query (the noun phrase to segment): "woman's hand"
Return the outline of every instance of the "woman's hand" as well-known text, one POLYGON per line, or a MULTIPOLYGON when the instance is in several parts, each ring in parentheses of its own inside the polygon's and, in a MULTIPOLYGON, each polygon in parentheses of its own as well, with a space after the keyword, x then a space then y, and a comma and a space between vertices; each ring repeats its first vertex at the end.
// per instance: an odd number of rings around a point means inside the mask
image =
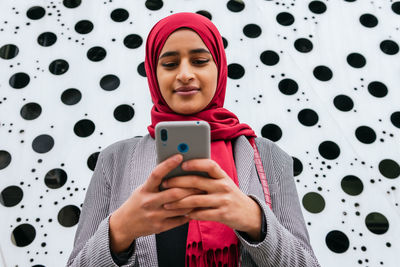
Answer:
POLYGON ((184 176, 172 178, 163 182, 163 187, 167 188, 196 189, 207 193, 203 194, 197 194, 191 195, 171 203, 164 204, 165 210, 178 210, 183 209, 187 211, 191 210, 187 215, 190 219, 214 221, 222 223, 236 230, 245 232, 254 240, 260 240, 261 220, 261 209, 258 204, 254 200, 243 193, 233 181, 217 163, 210 159, 194 159, 186 162, 182 164, 182 169, 189 171, 198 171, 207 172, 211 178, 207 178, 193 175, 184 176))
POLYGON ((182 155, 178 154, 162 162, 154 168, 149 177, 143 185, 139 186, 123 204, 111 215, 109 223, 110 231, 110 240, 111 250, 116 253, 126 250, 134 240, 138 237, 162 232, 178 226, 188 222, 190 217, 184 216, 192 210, 192 208, 163 209, 163 204, 171 202, 176 202, 190 195, 201 193, 199 190, 191 188, 173 188, 159 192, 159 187, 164 177, 181 163, 182 159, 182 155))

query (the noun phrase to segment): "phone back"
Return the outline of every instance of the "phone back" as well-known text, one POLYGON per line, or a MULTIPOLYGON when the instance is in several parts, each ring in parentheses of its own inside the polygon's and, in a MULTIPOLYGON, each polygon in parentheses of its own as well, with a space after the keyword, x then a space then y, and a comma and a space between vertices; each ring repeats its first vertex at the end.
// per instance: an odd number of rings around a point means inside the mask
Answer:
MULTIPOLYGON (((157 157, 157 164, 163 161, 169 157, 178 153, 183 154, 183 161, 191 159, 210 158, 210 128, 208 123, 204 121, 175 121, 171 122, 161 122, 156 125, 155 130, 157 157)), ((185 172, 179 166, 170 172, 165 178, 193 174, 199 175, 207 177, 207 174, 202 172, 185 172)))

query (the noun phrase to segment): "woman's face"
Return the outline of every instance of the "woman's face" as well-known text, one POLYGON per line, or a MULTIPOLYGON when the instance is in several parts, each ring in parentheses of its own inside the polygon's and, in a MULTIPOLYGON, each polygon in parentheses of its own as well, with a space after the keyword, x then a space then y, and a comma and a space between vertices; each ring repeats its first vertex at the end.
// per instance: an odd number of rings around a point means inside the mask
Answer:
POLYGON ((175 112, 181 114, 194 114, 204 109, 211 101, 215 93, 217 84, 218 72, 217 67, 210 52, 197 33, 188 29, 179 29, 170 35, 166 41, 162 49, 158 60, 156 73, 159 87, 162 95, 169 107, 175 112))

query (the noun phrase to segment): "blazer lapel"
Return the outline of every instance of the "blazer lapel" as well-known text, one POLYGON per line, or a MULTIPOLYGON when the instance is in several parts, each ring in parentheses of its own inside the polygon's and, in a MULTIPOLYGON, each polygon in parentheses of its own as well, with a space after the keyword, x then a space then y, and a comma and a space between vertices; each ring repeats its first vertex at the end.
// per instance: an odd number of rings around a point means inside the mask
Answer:
POLYGON ((234 157, 238 178, 239 183, 239 187, 245 194, 249 194, 250 188, 250 184, 251 178, 256 172, 254 164, 254 153, 253 149, 251 145, 245 136, 241 135, 236 140, 234 144, 234 157))
POLYGON ((239 136, 234 145, 234 153, 235 163, 237 171, 239 183, 239 187, 245 194, 257 196, 261 201, 264 201, 264 195, 260 181, 258 175, 254 161, 254 151, 252 146, 248 140, 245 136, 239 136))

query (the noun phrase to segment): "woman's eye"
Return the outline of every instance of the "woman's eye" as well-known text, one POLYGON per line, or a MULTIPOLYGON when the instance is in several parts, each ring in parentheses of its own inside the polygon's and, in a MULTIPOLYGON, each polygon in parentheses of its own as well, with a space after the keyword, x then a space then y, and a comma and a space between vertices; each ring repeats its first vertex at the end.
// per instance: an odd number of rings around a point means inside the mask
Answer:
POLYGON ((166 63, 162 63, 162 67, 163 66, 168 68, 176 66, 176 63, 174 62, 170 62, 166 63))
POLYGON ((199 65, 204 64, 210 61, 208 60, 210 59, 204 59, 206 60, 201 59, 203 60, 194 60, 193 62, 194 64, 198 64, 199 65))

